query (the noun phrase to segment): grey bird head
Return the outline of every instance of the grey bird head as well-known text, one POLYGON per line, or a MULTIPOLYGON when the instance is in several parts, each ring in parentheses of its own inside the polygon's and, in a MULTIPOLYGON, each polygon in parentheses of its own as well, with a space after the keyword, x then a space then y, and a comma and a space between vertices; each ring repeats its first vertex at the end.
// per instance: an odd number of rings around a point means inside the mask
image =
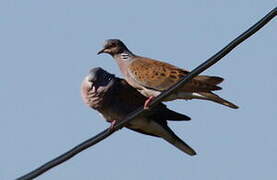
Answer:
POLYGON ((95 67, 97 68, 93 68, 90 70, 88 75, 87 78, 88 83, 92 83, 91 84, 92 89, 94 86, 96 89, 96 90, 100 87, 106 87, 112 83, 115 76, 116 75, 111 74, 99 67, 95 67))
POLYGON ((112 56, 119 54, 120 54, 126 51, 129 52, 130 52, 123 42, 121 40, 117 39, 109 39, 104 42, 104 45, 102 50, 101 50, 97 53, 98 55, 104 53, 110 54, 112 56))
POLYGON ((90 70, 89 73, 84 80, 81 86, 81 95, 84 102, 86 104, 95 109, 100 108, 103 104, 104 96, 110 93, 106 93, 109 92, 112 88, 115 82, 116 77, 112 74, 111 74, 99 67, 97 67, 90 70))

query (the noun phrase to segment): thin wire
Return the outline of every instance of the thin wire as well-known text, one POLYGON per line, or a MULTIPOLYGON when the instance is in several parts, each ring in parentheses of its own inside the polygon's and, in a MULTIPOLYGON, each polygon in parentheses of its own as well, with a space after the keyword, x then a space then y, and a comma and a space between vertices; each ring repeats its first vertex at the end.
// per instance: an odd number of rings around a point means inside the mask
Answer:
MULTIPOLYGON (((216 54, 200 65, 192 71, 185 77, 180 81, 162 93, 154 99, 150 105, 151 108, 156 105, 160 102, 166 97, 170 95, 174 91, 205 70, 217 62, 241 43, 242 42, 255 33, 271 20, 277 15, 277 7, 276 7, 271 11, 259 21, 242 34, 235 39, 216 54)), ((135 111, 131 113, 124 119, 116 124, 113 131, 110 131, 110 129, 107 129, 101 132, 97 135, 91 138, 76 146, 70 150, 63 154, 48 162, 36 169, 23 176, 16 179, 19 180, 29 180, 39 176, 47 171, 52 168, 68 160, 77 154, 99 142, 109 136, 116 131, 122 128, 125 124, 146 111, 141 107, 135 111)))

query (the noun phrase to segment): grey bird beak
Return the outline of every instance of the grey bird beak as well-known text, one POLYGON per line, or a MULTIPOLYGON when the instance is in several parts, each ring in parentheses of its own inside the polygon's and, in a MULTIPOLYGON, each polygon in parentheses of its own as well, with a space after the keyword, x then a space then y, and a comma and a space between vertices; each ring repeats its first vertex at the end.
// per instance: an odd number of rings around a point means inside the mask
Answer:
POLYGON ((97 54, 98 55, 104 53, 105 53, 105 49, 100 50, 97 54))

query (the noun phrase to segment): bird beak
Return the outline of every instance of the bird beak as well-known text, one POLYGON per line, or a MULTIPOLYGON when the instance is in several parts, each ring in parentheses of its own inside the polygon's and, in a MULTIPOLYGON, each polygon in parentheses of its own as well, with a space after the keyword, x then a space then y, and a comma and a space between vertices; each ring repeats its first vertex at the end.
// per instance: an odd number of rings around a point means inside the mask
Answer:
POLYGON ((91 89, 93 93, 97 93, 98 86, 94 85, 92 85, 91 89))
POLYGON ((101 50, 96 54, 98 55, 104 53, 105 53, 106 48, 105 50, 105 48, 101 50))
POLYGON ((91 91, 93 93, 97 93, 97 89, 100 87, 97 85, 95 85, 97 84, 91 81, 89 81, 90 87, 89 86, 89 91, 91 91))

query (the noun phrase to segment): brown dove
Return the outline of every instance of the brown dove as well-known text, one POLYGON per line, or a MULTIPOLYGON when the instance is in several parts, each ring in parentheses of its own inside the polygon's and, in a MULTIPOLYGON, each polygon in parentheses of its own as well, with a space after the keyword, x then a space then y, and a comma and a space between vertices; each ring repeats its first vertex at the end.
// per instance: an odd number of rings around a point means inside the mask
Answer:
MULTIPOLYGON (((123 79, 118 78, 99 67, 91 69, 89 73, 84 80, 81 87, 81 94, 84 101, 88 106, 98 111, 107 121, 112 123, 111 128, 113 128, 114 123, 124 119, 130 113, 142 106, 146 98, 135 89, 132 87, 123 79)), ((167 120, 181 121, 184 120, 191 120, 188 116, 178 113, 167 108, 164 104, 160 103, 142 115, 127 123, 125 127, 134 131, 148 135, 162 138, 182 151, 190 155, 194 155, 197 153, 177 136, 167 125, 167 120)))
MULTIPOLYGON (((105 41, 104 48, 97 54, 105 53, 110 54, 116 61, 120 69, 123 74, 126 81, 132 86, 137 89, 140 93, 149 98, 145 103, 145 109, 151 100, 162 92, 166 90, 173 85, 179 81, 190 72, 170 64, 160 61, 152 59, 145 57, 138 56, 132 53, 125 45, 121 40, 115 39, 110 39, 105 41)), ((215 76, 210 76, 200 75, 195 77, 190 81, 182 87, 178 89, 178 91, 167 97, 164 101, 169 101, 179 99, 183 99, 187 100, 192 99, 199 99, 212 101, 235 109, 239 107, 236 105, 220 97, 212 92, 221 89, 218 85, 225 79, 215 76)))

